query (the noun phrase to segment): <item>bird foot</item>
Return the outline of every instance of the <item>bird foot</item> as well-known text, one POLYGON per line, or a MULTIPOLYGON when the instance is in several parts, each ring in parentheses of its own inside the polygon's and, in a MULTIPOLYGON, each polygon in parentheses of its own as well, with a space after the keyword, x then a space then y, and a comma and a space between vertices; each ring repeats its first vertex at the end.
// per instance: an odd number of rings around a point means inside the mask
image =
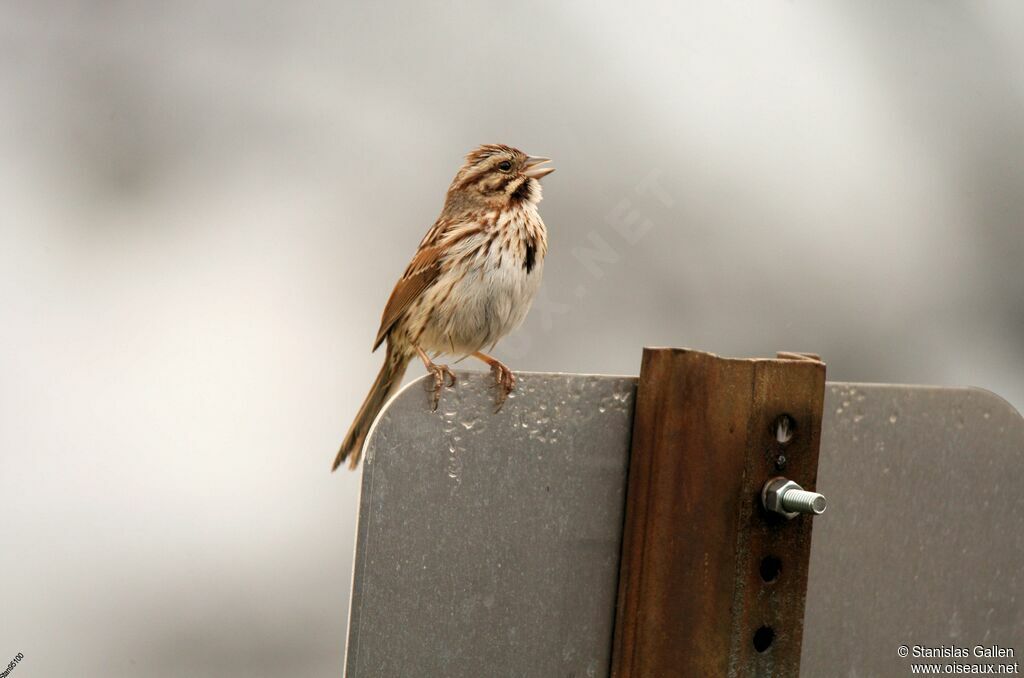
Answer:
POLYGON ((433 382, 431 390, 432 394, 432 411, 436 411, 438 406, 440 397, 442 390, 445 386, 454 387, 457 380, 453 371, 446 365, 441 365, 430 362, 426 367, 427 371, 433 375, 433 382))
POLYGON ((515 387, 516 382, 516 378, 512 371, 506 366, 500 362, 495 360, 491 366, 491 370, 494 374, 495 378, 495 383, 498 388, 499 392, 494 413, 499 412, 503 406, 508 396, 515 387))

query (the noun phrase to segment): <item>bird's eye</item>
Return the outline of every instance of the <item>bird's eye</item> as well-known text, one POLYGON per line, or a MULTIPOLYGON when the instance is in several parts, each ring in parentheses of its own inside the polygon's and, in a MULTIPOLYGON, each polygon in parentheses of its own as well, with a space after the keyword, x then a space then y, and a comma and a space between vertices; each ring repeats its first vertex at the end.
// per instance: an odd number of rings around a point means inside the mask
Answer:
POLYGON ((507 172, 511 170, 512 164, 510 161, 506 160, 501 162, 497 165, 498 169, 503 172, 507 172))

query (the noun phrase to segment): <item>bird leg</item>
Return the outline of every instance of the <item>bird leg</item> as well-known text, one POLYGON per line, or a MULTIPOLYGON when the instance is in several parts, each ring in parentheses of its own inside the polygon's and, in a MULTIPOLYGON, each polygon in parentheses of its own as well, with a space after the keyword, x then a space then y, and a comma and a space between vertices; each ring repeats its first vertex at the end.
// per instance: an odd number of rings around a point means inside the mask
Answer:
POLYGON ((432 390, 432 410, 436 411, 439 401, 442 389, 445 385, 445 379, 449 380, 448 386, 453 387, 456 383, 456 377, 453 371, 446 365, 439 365, 432 362, 426 353, 417 346, 415 349, 424 364, 426 370, 433 375, 434 382, 432 390))
POLYGON ((511 369, 495 358, 482 352, 474 352, 473 356, 489 365, 495 376, 495 381, 499 391, 495 412, 499 412, 510 392, 515 388, 516 378, 511 369))

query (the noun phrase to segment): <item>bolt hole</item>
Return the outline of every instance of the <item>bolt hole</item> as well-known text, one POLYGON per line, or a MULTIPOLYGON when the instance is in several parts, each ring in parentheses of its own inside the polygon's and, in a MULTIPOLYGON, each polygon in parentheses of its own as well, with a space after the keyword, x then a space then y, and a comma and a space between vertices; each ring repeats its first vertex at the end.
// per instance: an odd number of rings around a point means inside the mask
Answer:
POLYGON ((777 580, 781 572, 782 564, 780 559, 772 554, 762 559, 759 570, 762 580, 767 583, 771 583, 777 580))
POLYGON ((774 639, 775 633, 771 627, 767 626, 762 626, 754 633, 753 640, 754 647, 757 652, 762 653, 769 649, 774 639))
POLYGON ((796 423, 790 415, 786 414, 782 414, 774 420, 773 429, 776 439, 779 444, 786 444, 791 441, 795 433, 796 427, 796 423))

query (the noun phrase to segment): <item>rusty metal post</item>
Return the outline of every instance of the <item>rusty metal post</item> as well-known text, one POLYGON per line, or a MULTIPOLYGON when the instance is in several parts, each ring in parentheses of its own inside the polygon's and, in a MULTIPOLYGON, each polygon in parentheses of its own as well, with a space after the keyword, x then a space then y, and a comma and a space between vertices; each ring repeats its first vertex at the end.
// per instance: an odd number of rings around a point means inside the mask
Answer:
POLYGON ((783 475, 809 490, 815 489, 825 383, 825 366, 816 356, 786 353, 773 360, 735 360, 686 349, 644 349, 635 410, 611 672, 617 678, 732 676, 798 676, 811 535, 812 516, 801 515, 791 520, 763 509, 760 492, 770 478, 783 475))

